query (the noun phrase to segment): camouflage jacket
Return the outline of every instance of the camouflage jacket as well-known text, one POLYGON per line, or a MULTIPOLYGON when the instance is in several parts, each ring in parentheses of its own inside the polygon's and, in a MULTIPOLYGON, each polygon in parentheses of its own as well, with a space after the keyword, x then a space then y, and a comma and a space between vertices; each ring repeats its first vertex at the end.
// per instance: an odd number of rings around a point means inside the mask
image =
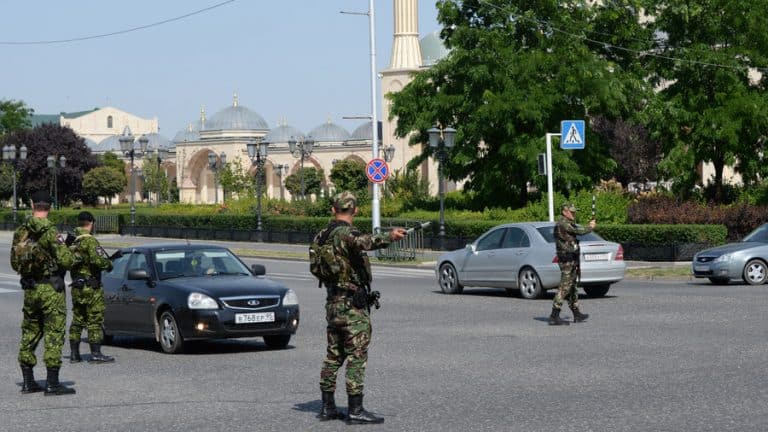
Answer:
POLYGON ((74 231, 77 238, 71 249, 75 256, 75 262, 70 271, 73 279, 80 277, 87 279, 93 276, 99 276, 101 271, 105 270, 108 271, 112 269, 112 264, 109 259, 100 255, 97 249, 99 246, 98 240, 87 230, 82 228, 78 228, 74 231))
POLYGON ((389 233, 371 234, 364 234, 349 224, 342 222, 342 225, 334 229, 328 241, 333 241, 334 249, 340 258, 341 267, 338 285, 342 289, 349 288, 350 283, 358 287, 370 285, 372 279, 369 259, 365 251, 384 248, 389 245, 389 233))
MULTIPOLYGON (((44 249, 51 258, 42 268, 41 272, 32 276, 35 280, 45 279, 55 275, 63 276, 66 271, 71 268, 74 262, 74 256, 66 246, 58 242, 56 228, 50 220, 45 218, 30 217, 23 225, 15 230, 12 245, 12 255, 13 253, 13 247, 17 245, 21 238, 24 228, 37 239, 38 244, 44 249)), ((23 256, 18 259, 24 260, 23 256)))
POLYGON ((579 235, 585 234, 592 231, 592 229, 588 227, 581 227, 574 222, 569 220, 562 215, 555 227, 554 231, 557 255, 559 260, 572 259, 574 258, 568 256, 579 252, 579 244, 576 236, 579 235))

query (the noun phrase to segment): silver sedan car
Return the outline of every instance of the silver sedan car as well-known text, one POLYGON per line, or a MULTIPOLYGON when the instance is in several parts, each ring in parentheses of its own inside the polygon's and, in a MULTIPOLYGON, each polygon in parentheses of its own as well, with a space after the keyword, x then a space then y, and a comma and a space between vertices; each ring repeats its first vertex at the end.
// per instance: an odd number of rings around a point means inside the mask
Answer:
POLYGON ((697 278, 708 278, 713 284, 726 284, 733 280, 742 280, 751 285, 759 285, 765 283, 768 275, 768 224, 763 224, 748 235, 741 241, 703 250, 694 255, 692 263, 692 273, 697 278))
MULTIPOLYGON (((464 248, 443 254, 436 261, 436 272, 439 285, 444 294, 460 294, 464 287, 471 286, 504 288, 509 292, 518 289, 522 297, 529 299, 541 298, 547 290, 557 288, 560 280, 560 272, 557 260, 554 235, 554 222, 531 222, 506 224, 495 227, 464 248)), ((589 296, 602 297, 608 292, 610 285, 623 279, 626 267, 623 257, 623 250, 620 244, 607 241, 593 232, 579 237, 581 250, 581 285, 589 296)))

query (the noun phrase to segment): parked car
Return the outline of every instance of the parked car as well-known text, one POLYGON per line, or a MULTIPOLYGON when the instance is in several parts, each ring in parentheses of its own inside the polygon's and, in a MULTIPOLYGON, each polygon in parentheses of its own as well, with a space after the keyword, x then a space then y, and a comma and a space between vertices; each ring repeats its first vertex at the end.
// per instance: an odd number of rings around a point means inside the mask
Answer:
POLYGON ((266 272, 264 266, 255 264, 249 268, 226 247, 198 244, 153 244, 121 249, 123 255, 113 260, 113 270, 102 275, 106 306, 104 328, 106 342, 116 335, 143 336, 155 338, 166 353, 181 352, 186 341, 226 338, 262 337, 268 347, 285 348, 299 326, 299 308, 298 299, 294 291, 264 276, 266 272))
MULTIPOLYGON (((436 262, 436 272, 439 285, 444 294, 460 294, 466 286, 505 288, 508 292, 518 289, 522 297, 529 299, 541 298, 548 289, 558 288, 560 277, 554 234, 554 222, 532 222, 500 225, 491 229, 465 248, 442 254, 436 262)), ((626 267, 623 257, 623 250, 620 244, 607 241, 594 232, 579 236, 581 251, 581 277, 580 284, 589 296, 602 297, 608 292, 610 285, 623 279, 626 267)))
POLYGON ((763 224, 749 234, 740 242, 732 243, 703 250, 694 255, 692 262, 692 273, 697 278, 708 278, 713 284, 726 284, 734 280, 742 280, 751 285, 759 285, 765 283, 768 275, 768 224, 763 224))

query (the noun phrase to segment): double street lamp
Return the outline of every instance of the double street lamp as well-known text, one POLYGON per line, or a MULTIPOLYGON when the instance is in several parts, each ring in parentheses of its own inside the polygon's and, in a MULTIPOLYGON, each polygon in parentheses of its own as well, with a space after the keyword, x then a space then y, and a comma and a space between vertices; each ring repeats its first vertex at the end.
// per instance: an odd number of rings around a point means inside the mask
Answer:
POLYGON ((140 157, 146 152, 149 140, 144 134, 136 140, 128 126, 126 126, 122 134, 118 139, 122 151, 125 156, 130 158, 130 219, 132 235, 136 236, 135 223, 135 215, 136 211, 135 206, 136 182, 136 170, 134 164, 136 155, 140 157), (138 148, 136 148, 136 142, 138 142, 138 148))
POLYGON ((254 139, 249 139, 247 146, 248 153, 253 165, 256 167, 257 205, 257 241, 263 241, 262 232, 262 191, 263 169, 267 155, 269 143, 265 141, 258 142, 254 139))
POLYGON ((304 165, 304 160, 312 154, 313 149, 315 142, 310 136, 308 137, 299 136, 298 140, 293 137, 291 137, 288 143, 289 145, 289 150, 295 158, 300 158, 300 195, 302 200, 306 199, 305 194, 304 165))
POLYGON ((13 222, 15 228, 17 221, 17 213, 18 209, 17 202, 17 193, 16 178, 17 160, 26 161, 28 149, 24 144, 19 150, 13 145, 8 144, 2 148, 2 155, 3 161, 9 164, 12 168, 13 202, 13 222))
POLYGON ((219 173, 226 165, 226 154, 223 152, 221 152, 217 159, 216 153, 211 150, 208 154, 208 163, 209 167, 214 173, 214 180, 215 204, 218 204, 218 193, 219 177, 219 173))
POLYGON ((456 130, 450 127, 444 128, 436 126, 427 130, 429 137, 429 146, 433 149, 435 157, 438 159, 438 190, 440 203, 439 226, 439 244, 440 250, 444 250, 445 242, 444 205, 444 182, 443 165, 447 160, 448 154, 448 150, 454 146, 455 140, 456 130))
POLYGON ((50 154, 47 158, 47 166, 52 172, 52 186, 54 197, 54 209, 60 209, 60 206, 58 196, 58 188, 57 175, 58 167, 64 168, 66 165, 66 157, 62 156, 58 158, 50 154))

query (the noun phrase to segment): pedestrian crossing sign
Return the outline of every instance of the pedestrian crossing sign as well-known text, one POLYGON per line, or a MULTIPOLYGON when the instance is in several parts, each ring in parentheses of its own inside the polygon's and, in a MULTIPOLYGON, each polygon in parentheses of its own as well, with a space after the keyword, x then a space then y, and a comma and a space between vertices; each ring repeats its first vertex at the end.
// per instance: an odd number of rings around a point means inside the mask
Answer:
POLYGON ((561 122, 561 136, 560 145, 561 149, 571 150, 578 149, 585 149, 585 124, 584 120, 565 120, 561 122))

